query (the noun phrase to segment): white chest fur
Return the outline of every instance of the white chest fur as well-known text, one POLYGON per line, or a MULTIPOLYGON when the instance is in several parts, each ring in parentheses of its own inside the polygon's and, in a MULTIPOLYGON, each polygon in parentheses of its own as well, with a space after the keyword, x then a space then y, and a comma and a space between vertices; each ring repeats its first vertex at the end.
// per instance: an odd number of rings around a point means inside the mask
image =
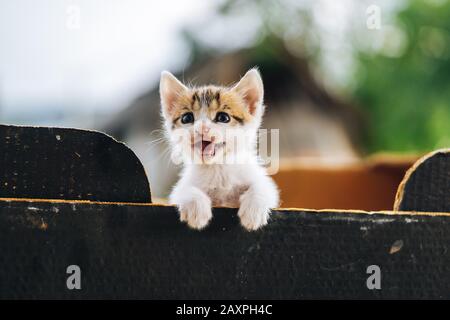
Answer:
POLYGON ((238 214, 242 225, 248 230, 255 230, 267 223, 270 209, 278 205, 278 192, 274 183, 266 174, 264 169, 256 164, 243 164, 239 165, 191 165, 184 168, 180 180, 172 191, 170 202, 178 206, 180 213, 180 220, 185 221, 193 228, 200 229, 206 226, 212 218, 212 206, 239 207, 238 214))
POLYGON ((252 170, 250 169, 248 165, 200 165, 186 168, 185 174, 187 179, 190 180, 192 185, 195 186, 207 194, 210 198, 213 206, 239 207, 239 198, 249 187, 249 175, 252 170))

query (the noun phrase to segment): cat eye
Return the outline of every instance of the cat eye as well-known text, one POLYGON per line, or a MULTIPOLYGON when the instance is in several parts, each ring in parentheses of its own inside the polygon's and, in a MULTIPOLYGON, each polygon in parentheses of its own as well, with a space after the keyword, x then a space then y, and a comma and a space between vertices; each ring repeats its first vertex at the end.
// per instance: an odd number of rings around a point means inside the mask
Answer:
POLYGON ((218 112, 220 113, 217 113, 215 120, 217 122, 223 123, 227 123, 230 122, 230 117, 227 113, 223 112, 218 112))
POLYGON ((181 122, 184 124, 193 123, 194 121, 194 116, 192 112, 188 112, 184 114, 183 114, 181 118, 181 122))

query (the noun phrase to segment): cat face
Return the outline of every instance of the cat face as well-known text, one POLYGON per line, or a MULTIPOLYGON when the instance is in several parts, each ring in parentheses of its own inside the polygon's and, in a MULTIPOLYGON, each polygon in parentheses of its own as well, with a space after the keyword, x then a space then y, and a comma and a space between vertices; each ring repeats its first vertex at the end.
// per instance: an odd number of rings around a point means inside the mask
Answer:
POLYGON ((166 128, 172 147, 172 153, 173 159, 178 159, 185 163, 213 164, 228 163, 234 163, 247 160, 255 150, 256 132, 259 127, 264 110, 263 101, 263 84, 259 73, 256 69, 252 69, 234 86, 230 87, 208 86, 191 88, 184 85, 169 72, 161 73, 160 89, 162 112, 166 128))

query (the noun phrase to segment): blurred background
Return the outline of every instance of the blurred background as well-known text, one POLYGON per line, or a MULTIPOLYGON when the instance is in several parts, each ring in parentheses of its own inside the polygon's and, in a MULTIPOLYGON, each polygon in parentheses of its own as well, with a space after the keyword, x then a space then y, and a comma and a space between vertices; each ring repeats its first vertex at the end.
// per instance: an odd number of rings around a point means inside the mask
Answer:
POLYGON ((220 1, 178 0, 153 1, 139 0, 0 0, 0 122, 8 124, 74 127, 104 131, 131 146, 143 163, 149 176, 153 194, 158 197, 166 196, 176 177, 177 169, 172 166, 163 136, 159 114, 158 80, 162 70, 169 70, 186 82, 194 84, 216 83, 232 84, 251 67, 259 66, 265 85, 267 111, 263 127, 280 129, 280 153, 283 159, 308 159, 316 163, 341 164, 354 163, 373 154, 382 152, 419 155, 431 150, 450 146, 450 1, 442 0, 365 1, 359 0, 285 0, 273 1, 251 0, 224 0, 220 1))

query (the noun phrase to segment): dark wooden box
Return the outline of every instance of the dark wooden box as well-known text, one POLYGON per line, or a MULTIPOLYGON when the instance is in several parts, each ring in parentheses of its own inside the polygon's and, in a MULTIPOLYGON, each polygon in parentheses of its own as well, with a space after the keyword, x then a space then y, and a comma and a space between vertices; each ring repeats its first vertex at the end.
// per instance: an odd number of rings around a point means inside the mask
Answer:
POLYGON ((152 299, 236 299, 377 298, 450 298, 450 150, 439 150, 419 160, 407 173, 399 188, 394 210, 381 212, 334 210, 275 209, 268 226, 256 232, 246 232, 239 224, 235 208, 215 208, 211 225, 199 233, 179 223, 175 207, 151 203, 149 183, 141 163, 126 146, 101 133, 71 129, 0 126, 0 287, 0 298, 67 299, 129 298, 152 299), (67 267, 77 265, 81 271, 81 289, 69 289, 67 267), (381 278, 379 288, 368 285, 373 272, 372 266, 379 268, 381 278))

